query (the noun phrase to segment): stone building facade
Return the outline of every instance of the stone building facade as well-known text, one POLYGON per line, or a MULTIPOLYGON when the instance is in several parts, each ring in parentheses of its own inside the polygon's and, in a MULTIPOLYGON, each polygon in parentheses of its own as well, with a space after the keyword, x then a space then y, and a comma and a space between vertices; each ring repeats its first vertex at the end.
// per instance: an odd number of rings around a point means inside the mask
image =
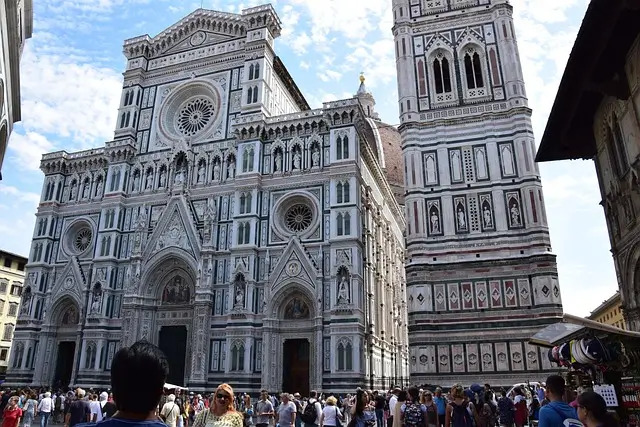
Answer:
POLYGON ((588 159, 594 161, 604 213, 608 230, 626 326, 633 331, 640 331, 640 222, 637 217, 640 212, 640 64, 640 7, 622 0, 592 0, 589 5, 565 70, 537 155, 537 161, 550 161, 570 159, 588 159))
POLYGON ((528 339, 540 328, 558 320, 563 312, 555 258, 552 253, 539 170, 534 161, 535 145, 512 16, 512 8, 506 0, 429 0, 425 1, 393 0, 395 46, 397 61, 400 118, 405 170, 405 193, 407 262, 406 266, 409 321, 411 382, 449 385, 456 381, 507 385, 545 376, 551 367, 543 350, 529 344, 528 339))
POLYGON ((128 60, 114 140, 103 147, 77 153, 58 152, 44 155, 41 165, 45 178, 27 273, 32 297, 16 328, 15 341, 34 352, 35 370, 24 363, 9 372, 8 384, 108 386, 110 363, 117 349, 143 338, 159 345, 167 354, 171 368, 169 382, 207 390, 232 378, 237 390, 256 392, 262 388, 305 393, 312 389, 348 392, 365 383, 378 387, 405 382, 408 375, 402 210, 393 193, 402 193, 401 147, 397 131, 376 119, 375 101, 363 83, 354 98, 325 103, 321 109, 311 109, 272 47, 282 28, 272 6, 258 6, 236 14, 199 9, 153 38, 143 36, 125 41, 124 52, 128 60))
MULTIPOLYGON (((19 255, 0 250, 0 329, 2 333, 0 341, 0 378, 4 379, 9 363, 12 347, 12 341, 13 335, 20 309, 20 305, 25 276, 25 268, 27 259, 19 255)), ((27 364, 32 364, 32 354, 25 354, 22 346, 17 346, 12 348, 16 354, 12 359, 16 361, 21 361, 26 357, 31 360, 27 364)))
POLYGON ((20 87, 20 60, 26 39, 31 38, 33 23, 33 10, 32 0, 0 0, 0 179, 2 178, 1 170, 9 139, 14 123, 21 120, 20 87))

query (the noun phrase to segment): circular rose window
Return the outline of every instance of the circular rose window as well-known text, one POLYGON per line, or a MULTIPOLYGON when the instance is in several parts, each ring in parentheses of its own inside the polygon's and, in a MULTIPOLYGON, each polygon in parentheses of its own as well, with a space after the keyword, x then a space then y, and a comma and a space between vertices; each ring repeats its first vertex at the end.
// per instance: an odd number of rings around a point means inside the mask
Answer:
POLYGON ((199 97, 189 101, 183 105, 179 112, 177 119, 176 128, 179 132, 186 136, 193 136, 207 126, 214 116, 215 111, 213 102, 210 99, 199 97))
POLYGON ((74 249, 78 252, 82 252, 86 250, 90 245, 92 241, 92 232, 90 228, 86 227, 78 230, 75 234, 73 239, 73 243, 74 249))
POLYGON ((291 232, 298 233, 303 232, 309 228, 313 220, 313 213, 310 207, 305 204, 295 204, 288 208, 285 214, 285 225, 291 232))

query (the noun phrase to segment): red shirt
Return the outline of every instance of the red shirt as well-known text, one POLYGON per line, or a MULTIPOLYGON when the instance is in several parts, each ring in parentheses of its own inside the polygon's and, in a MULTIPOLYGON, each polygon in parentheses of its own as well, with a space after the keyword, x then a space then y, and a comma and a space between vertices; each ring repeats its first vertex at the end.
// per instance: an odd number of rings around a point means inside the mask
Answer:
POLYGON ((18 421, 22 416, 22 410, 16 406, 15 409, 12 410, 6 407, 3 414, 2 427, 18 427, 18 421))

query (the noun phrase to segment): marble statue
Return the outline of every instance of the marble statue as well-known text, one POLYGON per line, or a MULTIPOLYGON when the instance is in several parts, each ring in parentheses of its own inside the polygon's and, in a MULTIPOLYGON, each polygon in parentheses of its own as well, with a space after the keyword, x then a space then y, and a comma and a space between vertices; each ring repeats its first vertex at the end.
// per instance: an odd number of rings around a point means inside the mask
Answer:
POLYGON ((82 194, 82 198, 84 199, 89 197, 90 192, 89 185, 90 187, 89 181, 85 181, 83 187, 82 194))
POLYGON ((198 170, 197 181, 197 183, 203 183, 205 178, 205 174, 206 172, 204 163, 200 163, 198 170))
POLYGON ((301 156, 299 152, 300 151, 295 151, 293 157, 293 165, 294 169, 300 170, 301 168, 301 156))
POLYGON ((348 284, 346 275, 343 275, 340 282, 338 292, 338 304, 346 304, 350 303, 348 284))
POLYGON ((179 185, 184 183, 184 170, 185 169, 181 168, 175 173, 174 184, 175 184, 179 185))
POLYGON ((275 156, 274 171, 275 172, 280 172, 282 168, 282 156, 280 151, 277 151, 275 156))
POLYGON ((440 232, 439 227, 439 218, 436 212, 432 212, 430 218, 431 232, 434 233, 438 233, 440 232))
POLYGON ((483 219, 485 228, 492 228, 493 224, 492 223, 492 216, 490 211, 488 207, 486 205, 483 210, 483 219))
POLYGON ((132 191, 138 191, 139 189, 140 176, 139 173, 136 172, 134 175, 133 180, 133 186, 132 191))
POLYGON ((101 179, 99 179, 98 182, 96 189, 96 196, 98 197, 102 195, 103 189, 103 180, 101 179))
POLYGON ((227 178, 229 179, 233 179, 235 176, 235 167, 236 167, 234 159, 230 159, 227 168, 227 178))
POLYGON ((244 291, 241 286, 238 286, 236 290, 235 301, 234 308, 244 308, 244 295, 245 297, 244 291))
POLYGON ((94 294, 92 305, 91 303, 91 313, 94 314, 100 314, 101 308, 102 299, 102 295, 101 292, 94 294))
POLYGON ((320 165, 320 152, 318 148, 317 147, 313 149, 312 154, 312 166, 315 167, 319 167, 320 165))
POLYGON ((74 181, 71 185, 70 192, 70 200, 75 200, 77 195, 77 189, 76 184, 74 181))
POLYGON ((159 187, 161 188, 165 187, 166 183, 166 169, 164 168, 162 168, 160 172, 159 183, 159 187))
POLYGON ((219 181, 220 179, 220 172, 221 166, 220 168, 220 163, 216 161, 214 165, 213 172, 214 170, 213 178, 215 181, 219 181))
POLYGON ((521 225, 520 220, 520 213, 518 208, 516 204, 513 204, 510 210, 511 214, 511 218, 512 226, 519 226, 521 225))
POLYGON ((465 229, 467 228, 465 215, 463 210, 462 208, 458 208, 457 212, 457 216, 458 228, 461 229, 465 229))
POLYGON ((153 185, 153 174, 150 170, 147 174, 146 181, 146 189, 151 189, 153 185))

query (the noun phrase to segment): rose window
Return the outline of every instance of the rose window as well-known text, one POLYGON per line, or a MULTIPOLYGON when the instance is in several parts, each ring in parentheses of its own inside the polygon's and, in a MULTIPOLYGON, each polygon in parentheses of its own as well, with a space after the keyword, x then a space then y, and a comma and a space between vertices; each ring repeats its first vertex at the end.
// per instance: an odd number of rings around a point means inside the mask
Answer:
POLYGON ((81 252, 85 251, 88 248, 92 241, 92 232, 90 228, 82 228, 77 231, 73 239, 73 246, 76 251, 81 252))
POLYGON ((193 136, 202 130, 211 120, 214 116, 214 105, 212 101, 208 99, 199 97, 188 102, 182 107, 178 115, 176 127, 179 132, 186 136, 193 136))
POLYGON ((285 214, 285 224, 288 229, 293 232, 296 233, 302 232, 309 228, 313 220, 313 214, 311 208, 304 204, 295 204, 288 209, 285 214))

